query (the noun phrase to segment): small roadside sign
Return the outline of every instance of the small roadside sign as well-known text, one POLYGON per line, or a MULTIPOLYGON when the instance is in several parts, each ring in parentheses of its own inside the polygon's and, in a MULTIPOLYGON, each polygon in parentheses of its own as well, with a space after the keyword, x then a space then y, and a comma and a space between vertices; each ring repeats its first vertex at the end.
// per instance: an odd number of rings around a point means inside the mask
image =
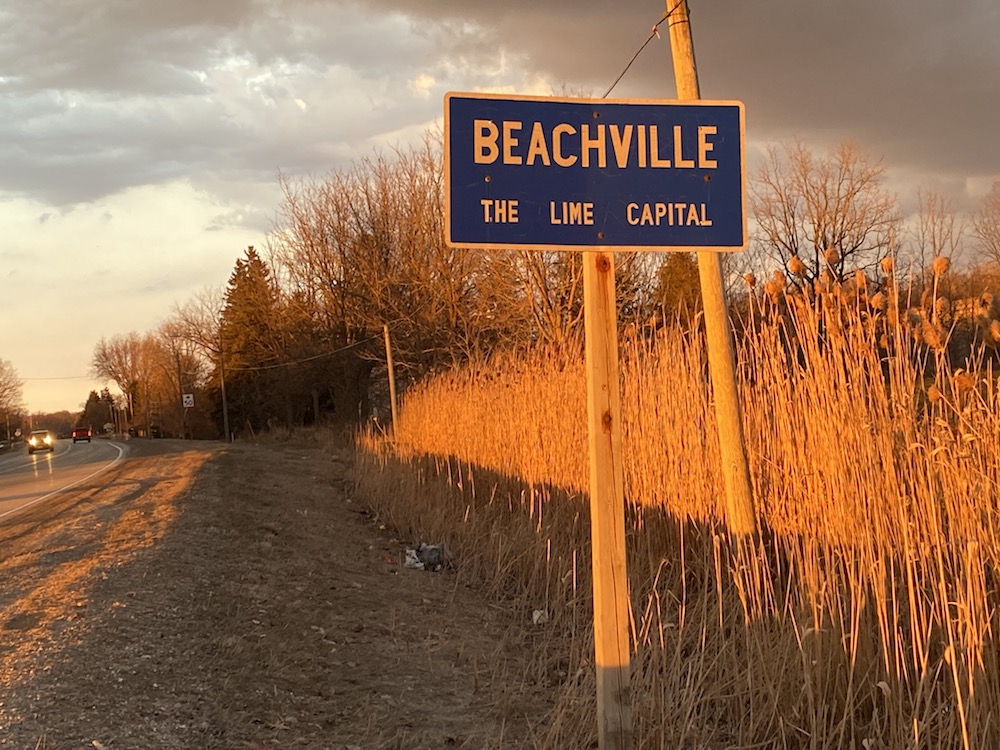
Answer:
POLYGON ((182 403, 184 408, 193 408, 195 404, 194 394, 189 393, 185 393, 182 397, 182 403))
POLYGON ((546 98, 450 93, 445 98, 446 241, 450 246, 476 248, 549 249, 585 250, 596 247, 655 250, 743 250, 747 244, 745 185, 745 107, 740 101, 677 101, 546 98))

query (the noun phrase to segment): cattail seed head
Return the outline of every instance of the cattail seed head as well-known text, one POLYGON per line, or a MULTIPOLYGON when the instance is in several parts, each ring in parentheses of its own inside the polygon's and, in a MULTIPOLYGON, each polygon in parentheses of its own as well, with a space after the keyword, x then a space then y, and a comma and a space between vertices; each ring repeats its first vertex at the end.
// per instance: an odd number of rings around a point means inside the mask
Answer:
POLYGON ((826 249, 824 253, 824 260, 829 266, 833 266, 837 264, 840 259, 839 254, 835 247, 831 247, 826 249))
POLYGON ((743 278, 745 282, 750 289, 755 289, 757 282, 756 276, 752 273, 746 273, 743 278))
POLYGON ((986 291, 979 296, 979 313, 983 315, 988 315, 992 311, 993 303, 993 296, 990 292, 986 291))
POLYGON ((951 311, 951 305, 949 300, 944 297, 939 297, 934 304, 934 312, 936 320, 943 321, 950 319, 951 311))
POLYGON ((827 333, 831 340, 838 340, 843 332, 843 329, 839 315, 839 311, 834 311, 833 314, 829 314, 826 318, 827 333))
POLYGON ((800 314, 804 314, 808 312, 811 307, 808 297, 805 295, 789 295, 795 310, 800 314))
POLYGON ((857 288, 863 290, 867 288, 867 282, 868 282, 866 274, 860 269, 855 272, 854 279, 855 283, 857 286, 857 288))
POLYGON ((933 260, 932 267, 935 276, 940 276, 946 273, 950 267, 950 258, 943 256, 938 256, 933 260))
POLYGON ((884 293, 878 292, 869 298, 869 304, 872 309, 880 311, 884 310, 886 305, 886 299, 884 293))
POLYGON ((880 265, 884 274, 887 276, 891 276, 893 271, 894 263, 892 256, 887 256, 880 261, 880 265))
POLYGON ((920 333, 923 341, 927 346, 939 351, 944 348, 944 339, 940 328, 926 319, 922 324, 920 333))
POLYGON ((795 277, 804 278, 807 272, 807 268, 805 264, 797 255, 793 255, 788 262, 788 269, 795 277))
POLYGON ((936 403, 942 399, 943 395, 939 388, 935 385, 931 385, 927 390, 927 394, 928 400, 932 403, 936 403))
POLYGON ((996 320, 992 320, 989 325, 990 337, 994 343, 1000 344, 1000 321, 996 320))
POLYGON ((956 373, 952 382, 952 386, 957 393, 964 393, 970 391, 975 387, 976 381, 974 377, 964 369, 956 373))

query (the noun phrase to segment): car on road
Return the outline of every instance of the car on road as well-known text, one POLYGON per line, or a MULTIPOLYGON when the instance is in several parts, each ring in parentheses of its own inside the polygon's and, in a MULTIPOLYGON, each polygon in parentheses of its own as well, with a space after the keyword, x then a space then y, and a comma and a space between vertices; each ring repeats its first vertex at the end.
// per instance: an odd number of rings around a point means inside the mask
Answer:
POLYGON ((92 429, 85 427, 80 427, 72 429, 72 440, 74 444, 81 441, 91 442, 92 436, 92 429))
POLYGON ((55 439, 54 434, 47 430, 36 430, 31 432, 27 440, 28 453, 31 454, 38 450, 45 450, 54 451, 55 439))

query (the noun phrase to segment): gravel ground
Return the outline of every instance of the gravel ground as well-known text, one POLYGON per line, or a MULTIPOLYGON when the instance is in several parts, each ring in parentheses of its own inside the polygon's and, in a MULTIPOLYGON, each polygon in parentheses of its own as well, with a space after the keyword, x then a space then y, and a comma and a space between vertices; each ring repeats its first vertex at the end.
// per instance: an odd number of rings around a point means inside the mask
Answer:
POLYGON ((427 573, 402 566, 407 540, 398 540, 350 496, 351 452, 311 442, 229 446, 165 440, 130 442, 130 458, 107 474, 0 523, 0 748, 73 748, 239 748, 247 750, 306 748, 530 748, 531 726, 541 708, 515 702, 494 675, 515 668, 518 655, 504 645, 504 613, 471 590, 453 572, 427 573))

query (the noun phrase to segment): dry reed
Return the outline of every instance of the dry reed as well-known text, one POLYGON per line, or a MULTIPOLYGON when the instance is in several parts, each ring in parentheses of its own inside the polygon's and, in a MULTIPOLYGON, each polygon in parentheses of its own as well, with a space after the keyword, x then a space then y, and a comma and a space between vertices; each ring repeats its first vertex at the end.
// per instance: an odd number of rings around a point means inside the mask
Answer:
MULTIPOLYGON (((835 287, 808 298, 773 289, 758 302, 751 334, 739 341, 739 376, 748 448, 763 534, 751 541, 733 541, 725 532, 714 418, 701 338, 672 328, 633 332, 622 344, 623 408, 636 736, 640 748, 985 748, 1000 744, 1000 682, 996 579, 1000 564, 997 499, 1000 476, 1000 397, 988 358, 980 355, 956 373, 896 309, 895 300, 865 305, 863 284, 850 293, 835 287)), ((463 570, 517 614, 538 657, 524 684, 551 685, 559 695, 548 726, 539 730, 538 748, 586 747, 595 739, 590 620, 584 365, 579 358, 537 354, 442 375, 407 394, 394 444, 368 437, 359 460, 358 489, 391 521, 417 535, 446 539, 463 570), (529 617, 536 608, 549 614, 549 623, 533 629, 529 617)))

